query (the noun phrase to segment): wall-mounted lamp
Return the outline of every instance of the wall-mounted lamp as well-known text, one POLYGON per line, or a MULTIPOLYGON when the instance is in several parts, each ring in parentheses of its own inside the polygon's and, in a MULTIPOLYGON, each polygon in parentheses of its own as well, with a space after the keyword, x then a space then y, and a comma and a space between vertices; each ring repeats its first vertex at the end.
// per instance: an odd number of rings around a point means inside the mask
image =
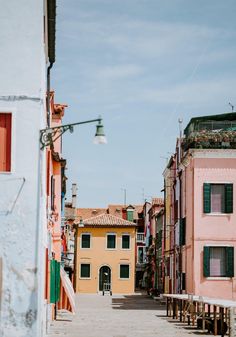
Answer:
POLYGON ((99 118, 75 123, 58 126, 44 129, 40 130, 40 137, 41 149, 43 149, 47 146, 52 144, 59 138, 68 130, 72 133, 74 130, 74 126, 84 124, 98 122, 96 126, 96 132, 94 140, 95 145, 96 144, 106 144, 107 142, 104 132, 103 126, 102 123, 102 119, 100 116, 99 118))
POLYGON ((84 224, 82 218, 81 218, 79 222, 78 227, 81 227, 79 228, 84 227, 84 224))

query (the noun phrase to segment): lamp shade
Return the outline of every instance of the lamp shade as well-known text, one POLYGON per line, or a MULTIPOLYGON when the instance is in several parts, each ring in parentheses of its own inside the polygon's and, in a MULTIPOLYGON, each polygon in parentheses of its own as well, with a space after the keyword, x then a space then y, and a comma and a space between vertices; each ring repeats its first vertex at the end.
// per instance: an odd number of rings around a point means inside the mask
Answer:
POLYGON ((84 224, 82 218, 81 218, 79 222, 78 227, 84 227, 84 224))
POLYGON ((96 132, 94 140, 94 144, 105 144, 107 143, 107 139, 106 139, 103 126, 101 120, 99 120, 98 124, 96 126, 96 132))

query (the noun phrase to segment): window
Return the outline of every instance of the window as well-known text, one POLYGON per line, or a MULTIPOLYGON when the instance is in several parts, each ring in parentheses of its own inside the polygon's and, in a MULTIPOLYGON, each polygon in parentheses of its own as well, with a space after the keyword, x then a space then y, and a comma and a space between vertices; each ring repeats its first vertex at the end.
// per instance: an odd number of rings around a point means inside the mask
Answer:
POLYGON ((116 234, 107 234, 107 248, 110 249, 115 249, 116 247, 116 234))
POLYGON ((233 213, 233 184, 228 183, 226 184, 216 184, 204 183, 203 188, 203 203, 204 213, 233 213))
POLYGON ((80 273, 80 277, 83 278, 90 278, 90 264, 81 264, 80 273))
POLYGON ((127 210, 127 220, 133 222, 133 215, 134 211, 132 210, 127 210))
POLYGON ((89 234, 81 234, 81 248, 90 248, 90 243, 91 239, 90 241, 91 235, 89 234))
POLYGON ((11 138, 12 122, 12 114, 10 113, 0 113, 0 171, 3 172, 10 172, 11 170, 11 142, 12 142, 11 138))
POLYGON ((182 218, 180 219, 179 234, 179 245, 181 246, 186 244, 186 218, 182 218))
POLYGON ((129 234, 126 234, 122 235, 122 249, 130 249, 130 236, 129 234))
POLYGON ((205 277, 233 277, 234 275, 234 247, 206 246, 204 247, 203 260, 203 272, 205 277))
POLYGON ((51 177, 51 210, 53 210, 54 212, 55 208, 55 179, 53 175, 51 177))
POLYGON ((129 265, 122 264, 124 265, 120 265, 120 278, 123 279, 129 279, 129 265))
POLYGON ((141 246, 142 247, 138 247, 137 262, 139 263, 143 263, 145 262, 145 258, 144 253, 145 247, 141 246))

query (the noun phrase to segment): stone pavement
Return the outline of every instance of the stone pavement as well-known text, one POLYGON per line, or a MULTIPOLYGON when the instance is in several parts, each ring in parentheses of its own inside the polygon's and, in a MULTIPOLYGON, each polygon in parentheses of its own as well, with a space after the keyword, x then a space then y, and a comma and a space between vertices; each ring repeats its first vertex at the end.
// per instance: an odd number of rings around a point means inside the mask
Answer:
POLYGON ((210 335, 200 333, 201 331, 166 317, 165 305, 161 305, 148 296, 139 294, 131 295, 116 295, 112 296, 106 295, 105 296, 92 294, 81 294, 76 297, 77 307, 77 314, 74 316, 67 312, 63 311, 58 314, 58 320, 53 322, 49 328, 48 337, 58 337, 62 336, 67 337, 152 337, 156 336, 165 337, 174 337, 195 336, 200 335, 205 337, 210 335))

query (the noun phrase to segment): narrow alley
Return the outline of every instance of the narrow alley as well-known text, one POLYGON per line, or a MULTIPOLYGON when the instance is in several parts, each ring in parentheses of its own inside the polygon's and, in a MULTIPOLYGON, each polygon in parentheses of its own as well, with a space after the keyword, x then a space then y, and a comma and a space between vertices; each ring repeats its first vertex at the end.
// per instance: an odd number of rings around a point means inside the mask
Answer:
POLYGON ((200 335, 204 337, 209 335, 201 334, 200 330, 189 326, 185 323, 181 323, 166 317, 166 310, 165 305, 161 305, 146 295, 116 295, 111 297, 108 295, 103 296, 95 294, 81 294, 76 297, 78 309, 76 314, 73 318, 72 314, 59 313, 57 320, 52 322, 52 324, 49 328, 49 337, 67 336, 71 337, 150 337, 159 336, 163 337, 194 336, 200 335))

